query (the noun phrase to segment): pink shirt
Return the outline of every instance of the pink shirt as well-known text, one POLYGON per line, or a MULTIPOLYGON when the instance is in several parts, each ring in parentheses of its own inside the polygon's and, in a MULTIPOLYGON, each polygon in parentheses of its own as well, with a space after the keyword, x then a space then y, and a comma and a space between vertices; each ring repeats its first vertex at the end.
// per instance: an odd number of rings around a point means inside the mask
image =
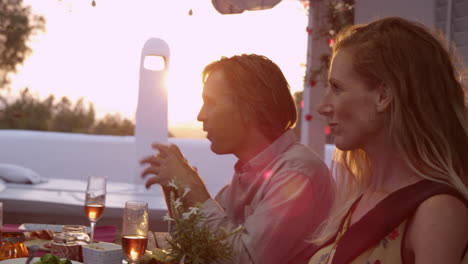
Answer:
POLYGON ((328 215, 334 196, 334 185, 327 166, 317 155, 304 145, 297 143, 295 136, 292 131, 288 131, 247 163, 235 165, 235 173, 230 184, 226 185, 214 198, 205 202, 202 211, 207 218, 205 223, 214 228, 224 227, 227 231, 232 230, 240 225, 244 227, 243 231, 228 238, 235 252, 232 263, 244 264, 253 263, 257 264, 292 263, 297 264, 308 261, 308 254, 313 251, 313 246, 305 241, 328 215))

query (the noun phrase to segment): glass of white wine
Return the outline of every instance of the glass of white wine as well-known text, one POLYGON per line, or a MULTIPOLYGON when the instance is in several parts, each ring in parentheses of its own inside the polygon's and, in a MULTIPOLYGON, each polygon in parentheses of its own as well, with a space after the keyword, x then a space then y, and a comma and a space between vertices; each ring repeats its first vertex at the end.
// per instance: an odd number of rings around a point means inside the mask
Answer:
POLYGON ((148 206, 146 202, 142 201, 127 201, 125 204, 122 227, 122 248, 124 256, 126 256, 127 261, 132 264, 137 262, 141 256, 145 253, 147 247, 148 235, 148 206))
POLYGON ((84 210, 85 208, 85 213, 90 222, 91 228, 91 244, 94 240, 94 231, 96 223, 102 216, 105 208, 106 188, 107 178, 103 176, 88 176, 88 182, 87 186, 85 203, 84 210))

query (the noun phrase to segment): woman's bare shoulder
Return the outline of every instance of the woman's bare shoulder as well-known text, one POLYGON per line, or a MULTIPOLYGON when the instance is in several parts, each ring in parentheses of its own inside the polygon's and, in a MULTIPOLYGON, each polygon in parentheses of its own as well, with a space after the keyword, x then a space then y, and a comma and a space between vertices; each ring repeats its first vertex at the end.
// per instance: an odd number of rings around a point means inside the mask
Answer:
POLYGON ((420 211, 422 213, 431 213, 434 209, 439 210, 446 210, 447 212, 454 211, 465 211, 465 213, 468 213, 468 208, 466 203, 455 196, 448 194, 439 194, 429 198, 422 203, 418 208, 416 212, 420 211))
POLYGON ((450 263, 458 261, 466 248, 468 243, 468 207, 463 201, 454 196, 446 194, 440 194, 432 197, 423 202, 417 209, 408 227, 407 234, 407 246, 415 255, 419 261, 416 263, 450 263))

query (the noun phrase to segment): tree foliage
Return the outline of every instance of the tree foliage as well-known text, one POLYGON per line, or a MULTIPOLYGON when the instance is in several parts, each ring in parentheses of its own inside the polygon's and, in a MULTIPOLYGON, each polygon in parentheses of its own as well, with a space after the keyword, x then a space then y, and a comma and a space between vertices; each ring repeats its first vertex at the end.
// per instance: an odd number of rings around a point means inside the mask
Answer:
MULTIPOLYGON (((82 97, 75 104, 66 97, 62 97, 57 103, 52 95, 43 100, 34 97, 27 88, 20 92, 15 101, 10 102, 0 95, 0 129, 17 129, 64 132, 118 135, 132 135, 134 126, 133 122, 118 115, 109 115, 98 121, 95 120, 95 112, 92 103, 86 106, 82 97)), ((23 4, 23 0, 0 0, 0 88, 8 87, 10 81, 9 76, 16 72, 18 65, 22 64, 31 51, 27 41, 36 32, 44 30, 45 26, 45 19, 41 16, 32 14, 30 7, 23 4)))
POLYGON ((17 129, 47 131, 93 134, 108 135, 134 135, 134 123, 130 120, 122 117, 118 114, 109 114, 100 120, 96 120, 94 107, 92 103, 86 105, 83 98, 74 103, 66 97, 62 97, 57 103, 54 96, 50 95, 45 99, 42 100, 32 95, 27 87, 20 92, 19 96, 12 102, 8 102, 4 97, 0 97, 1 106, 0 111, 0 129, 17 129))
POLYGON ((28 89, 24 89, 20 94, 16 101, 10 104, 3 98, 3 103, 4 107, 0 117, 0 128, 4 129, 8 128, 25 129, 38 130, 43 131, 48 130, 48 123, 52 116, 53 97, 50 97, 42 101, 39 101, 30 94, 28 89))
POLYGON ((133 122, 127 119, 122 118, 119 114, 107 114, 104 118, 98 121, 95 125, 93 130, 93 134, 98 134, 127 135, 134 135, 134 126, 133 122))
MULTIPOLYGON (((354 24, 354 10, 355 0, 336 0, 329 2, 326 15, 327 23, 323 23, 323 27, 317 29, 317 33, 319 37, 323 37, 324 40, 328 42, 331 50, 335 38, 338 32, 343 29, 349 26, 354 24)), ((312 79, 315 83, 316 81, 322 79, 323 82, 326 83, 328 78, 328 72, 330 65, 330 52, 320 55, 320 65, 316 69, 309 73, 312 79)))
MULTIPOLYGON (((327 23, 323 23, 323 28, 314 29, 318 37, 328 41, 331 50, 332 46, 337 33, 341 30, 349 26, 354 24, 354 12, 355 0, 331 0, 328 4, 326 12, 326 17, 327 23)), ((312 87, 312 82, 316 84, 318 80, 322 80, 325 83, 327 83, 329 67, 330 67, 330 53, 328 52, 321 55, 319 61, 320 65, 316 69, 306 73, 306 76, 310 76, 310 81, 312 87)), ((296 105, 300 118, 302 112, 303 92, 296 92, 294 96, 296 101, 296 105)), ((326 144, 334 143, 333 134, 326 132, 326 144)), ((301 123, 305 120, 299 119, 296 127, 301 127, 301 123)), ((300 131, 296 130, 296 134, 300 137, 300 131)), ((307 0, 301 0, 302 3, 307 0)), ((310 4, 309 0, 306 1, 310 4)))
POLYGON ((0 83, 0 88, 6 87, 10 83, 9 75, 16 72, 18 65, 23 63, 25 59, 30 53, 31 49, 28 45, 28 41, 31 35, 38 31, 43 30, 45 25, 45 19, 41 16, 32 14, 29 6, 24 6, 22 0, 0 0, 0 83))

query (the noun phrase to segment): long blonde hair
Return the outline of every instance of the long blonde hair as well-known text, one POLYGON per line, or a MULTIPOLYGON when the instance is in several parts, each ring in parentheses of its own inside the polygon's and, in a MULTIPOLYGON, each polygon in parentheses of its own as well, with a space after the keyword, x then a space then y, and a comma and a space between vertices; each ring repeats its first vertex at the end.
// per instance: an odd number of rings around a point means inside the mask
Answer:
MULTIPOLYGON (((332 52, 333 57, 339 49, 345 49, 352 54, 353 66, 358 75, 370 85, 383 83, 392 89, 394 97, 390 107, 390 137, 408 167, 417 175, 430 180, 448 184, 453 187, 468 199, 468 130, 467 89, 463 84, 462 75, 456 70, 460 67, 444 46, 442 40, 424 26, 398 17, 387 17, 368 24, 351 26, 339 33, 332 52)), ((331 173, 336 177, 338 188, 338 196, 330 217, 322 226, 321 230, 313 236, 311 242, 321 244, 333 237, 342 220, 352 204, 371 182, 371 164, 365 150, 340 151, 335 152, 331 173)))

